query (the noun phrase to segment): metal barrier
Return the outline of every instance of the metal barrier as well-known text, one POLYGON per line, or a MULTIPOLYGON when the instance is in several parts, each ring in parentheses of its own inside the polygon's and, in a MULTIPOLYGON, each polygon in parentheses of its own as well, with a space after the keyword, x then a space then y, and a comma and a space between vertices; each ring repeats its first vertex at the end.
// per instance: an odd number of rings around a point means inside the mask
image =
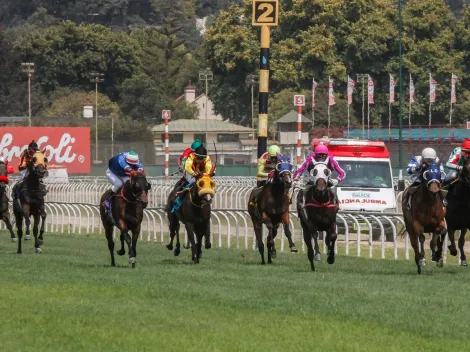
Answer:
MULTIPOLYGON (((341 254, 350 255, 393 259, 397 260, 401 257, 407 260, 414 257, 407 232, 403 237, 397 237, 404 225, 402 215, 391 213, 370 213, 366 214, 346 212, 339 212, 337 218, 344 231, 338 235, 336 250, 341 247, 341 254), (386 227, 391 231, 391 242, 386 241, 386 227), (361 231, 362 223, 366 225, 367 231, 361 231), (374 235, 374 229, 378 229, 378 235, 374 235)), ((75 234, 104 233, 101 223, 98 205, 82 202, 67 202, 46 202, 46 208, 48 216, 46 222, 46 232, 65 234, 75 234)), ((211 220, 211 238, 214 247, 222 248, 249 249, 256 249, 256 241, 250 217, 246 210, 235 206, 229 208, 213 210, 211 220)), ((169 240, 168 227, 165 210, 161 207, 145 209, 140 239, 146 241, 165 243, 169 240)), ((306 251, 298 216, 296 212, 291 212, 290 226, 293 238, 297 245, 301 242, 301 251, 306 251)), ((281 227, 276 243, 281 252, 289 251, 287 240, 281 227)), ((180 234, 182 241, 187 238, 183 225, 180 234)), ((447 238, 446 239, 444 257, 446 261, 447 251, 447 238)), ((322 252, 326 254, 326 245, 323 240, 322 252)), ((5 225, 1 222, 0 229, 5 229, 5 225)))

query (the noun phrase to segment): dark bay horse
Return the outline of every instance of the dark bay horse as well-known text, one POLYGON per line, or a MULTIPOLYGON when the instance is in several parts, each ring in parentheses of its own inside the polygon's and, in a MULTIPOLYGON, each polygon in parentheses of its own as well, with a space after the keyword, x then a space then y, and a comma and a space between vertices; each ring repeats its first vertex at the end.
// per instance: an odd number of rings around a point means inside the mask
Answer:
POLYGON ((272 264, 272 258, 276 258, 276 252, 274 240, 276 238, 278 229, 282 222, 285 234, 288 240, 291 251, 296 252, 298 251, 292 239, 292 235, 289 228, 290 218, 289 210, 290 202, 289 192, 292 186, 292 167, 289 155, 286 156, 278 156, 278 162, 274 171, 274 177, 260 188, 256 188, 251 192, 248 205, 248 211, 252 220, 257 241, 258 249, 261 256, 262 264, 265 264, 264 248, 262 228, 264 223, 268 229, 267 243, 268 255, 268 264, 272 264))
POLYGON ((120 231, 121 249, 116 252, 121 256, 125 255, 124 241, 127 243, 129 255, 129 262, 134 269, 136 262, 136 246, 142 223, 144 210, 148 204, 148 192, 151 188, 151 184, 148 182, 144 173, 133 170, 130 174, 130 178, 112 198, 110 203, 111 207, 110 213, 107 212, 103 203, 111 195, 111 190, 106 191, 101 197, 100 208, 100 213, 111 257, 111 266, 115 266, 114 247, 113 230, 115 225, 120 231), (132 234, 132 239, 129 233, 130 230, 132 234))
POLYGON ((339 209, 339 205, 330 197, 330 193, 327 186, 329 178, 331 177, 331 170, 323 163, 316 163, 311 173, 313 184, 309 186, 304 190, 300 190, 297 196, 297 209, 303 232, 304 241, 308 249, 308 258, 310 262, 312 271, 315 271, 314 263, 314 259, 320 258, 320 253, 318 245, 318 231, 326 231, 326 235, 325 240, 327 244, 328 250, 327 262, 332 265, 335 261, 335 243, 337 238, 336 227, 336 215, 339 209), (313 249, 312 238, 316 246, 313 249))
POLYGON ((206 237, 206 248, 210 248, 210 242, 207 241, 210 237, 211 202, 215 194, 216 183, 212 179, 211 175, 207 174, 203 174, 191 187, 182 202, 181 206, 176 212, 172 213, 173 204, 177 196, 175 188, 169 195, 166 210, 169 223, 170 238, 170 242, 167 246, 168 250, 173 250, 173 240, 176 235, 176 247, 174 251, 175 256, 180 255, 180 245, 179 236, 180 222, 184 224, 186 229, 192 252, 192 259, 195 264, 199 263, 202 252, 202 243, 203 237, 206 237))
POLYGON ((467 266, 466 256, 464 252, 465 236, 467 229, 470 229, 470 158, 465 160, 465 163, 456 180, 449 185, 449 192, 447 196, 448 204, 446 208, 446 217, 447 229, 450 242, 449 249, 451 255, 456 256, 457 254, 457 250, 455 244, 455 231, 459 229, 460 233, 458 243, 458 247, 460 251, 461 266, 467 266))
POLYGON ((3 163, 0 163, 0 219, 4 221, 8 230, 10 231, 11 239, 14 243, 17 239, 10 221, 9 202, 7 191, 7 186, 9 182, 7 166, 3 163))
POLYGON ((445 220, 446 210, 443 205, 443 201, 444 193, 441 189, 441 178, 440 163, 431 162, 426 168, 424 172, 421 176, 421 184, 413 189, 407 189, 406 192, 411 192, 411 209, 408 209, 406 202, 406 194, 404 194, 402 204, 403 214, 406 230, 410 237, 410 241, 415 254, 415 261, 418 268, 418 272, 420 275, 423 266, 425 265, 424 250, 425 233, 432 233, 431 246, 433 253, 433 260, 437 262, 437 266, 442 267, 443 263, 442 253, 443 251, 443 245, 446 234, 445 220))
POLYGON ((13 196, 13 210, 16 221, 17 232, 18 236, 18 248, 17 253, 22 253, 22 244, 23 228, 23 219, 25 220, 26 230, 26 236, 29 237, 29 228, 31 223, 30 216, 33 216, 34 223, 33 228, 33 233, 35 241, 35 249, 37 254, 42 252, 40 247, 43 243, 43 237, 45 226, 46 215, 44 200, 45 193, 44 186, 41 182, 42 178, 46 175, 47 171, 46 167, 47 159, 42 151, 38 151, 33 154, 31 161, 27 167, 27 175, 22 183, 14 187, 13 196), (40 220, 41 224, 38 237, 38 229, 40 220))

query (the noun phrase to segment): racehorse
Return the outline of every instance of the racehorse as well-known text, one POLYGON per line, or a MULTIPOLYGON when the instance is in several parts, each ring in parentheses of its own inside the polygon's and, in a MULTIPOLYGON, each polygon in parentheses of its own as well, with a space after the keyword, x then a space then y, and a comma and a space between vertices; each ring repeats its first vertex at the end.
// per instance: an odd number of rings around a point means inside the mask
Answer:
POLYGON ((277 235, 278 228, 282 222, 285 234, 288 240, 291 251, 296 252, 298 251, 292 239, 292 235, 289 226, 290 219, 289 212, 290 198, 288 194, 292 186, 292 167, 289 154, 286 156, 278 156, 278 161, 275 168, 273 178, 268 181, 260 188, 255 188, 251 193, 249 198, 248 209, 254 228, 259 252, 261 256, 262 264, 265 264, 264 247, 262 229, 264 223, 268 229, 267 245, 268 253, 268 264, 272 264, 272 258, 276 258, 276 252, 274 240, 277 235))
POLYGON ((9 182, 7 166, 3 163, 0 163, 0 219, 4 221, 8 230, 10 231, 11 239, 14 243, 17 239, 10 221, 9 205, 9 201, 6 190, 7 190, 7 185, 9 182))
POLYGON ((411 192, 411 210, 407 208, 406 193, 403 197, 402 203, 403 215, 406 228, 410 237, 411 244, 415 253, 415 261, 418 268, 418 274, 420 274, 423 266, 425 265, 424 250, 425 232, 432 234, 431 243, 431 247, 433 254, 433 261, 436 261, 438 267, 443 267, 443 260, 442 256, 443 244, 446 234, 445 219, 446 211, 443 205, 443 197, 441 187, 441 178, 440 163, 432 162, 426 168, 421 176, 421 184, 413 189, 407 189, 407 192, 411 192))
POLYGON ((120 231, 121 249, 116 252, 120 256, 125 255, 124 240, 127 243, 129 255, 129 262, 134 269, 136 262, 136 246, 138 237, 140 233, 144 210, 148 204, 148 192, 151 188, 151 184, 148 182, 144 173, 139 171, 131 171, 130 178, 112 198, 110 202, 111 206, 111 210, 107 211, 103 202, 111 196, 111 190, 106 191, 101 197, 100 208, 100 213, 111 257, 111 266, 115 266, 113 231, 115 225, 120 231), (132 234, 132 239, 129 233, 130 230, 132 234))
POLYGON ((176 247, 174 251, 175 256, 180 255, 180 244, 179 237, 180 221, 185 225, 192 252, 192 259, 195 264, 199 263, 202 252, 202 239, 206 235, 206 249, 210 248, 210 231, 211 203, 215 193, 216 184, 212 179, 211 175, 207 174, 203 174, 189 189, 180 207, 176 212, 172 213, 173 204, 177 196, 175 188, 169 195, 166 210, 169 223, 170 238, 170 242, 167 246, 168 250, 173 250, 173 241, 176 234, 176 247))
POLYGON ((13 195, 13 210, 16 222, 18 238, 18 248, 17 253, 22 253, 22 241, 23 231, 22 227, 24 217, 26 228, 26 239, 29 239, 29 230, 31 223, 30 216, 33 216, 34 223, 33 228, 33 233, 35 241, 35 249, 37 254, 42 252, 40 247, 43 243, 43 237, 45 226, 46 215, 44 200, 45 192, 41 183, 42 178, 47 174, 46 166, 47 160, 42 151, 36 151, 33 156, 27 167, 27 175, 24 180, 18 186, 14 188, 16 194, 13 195), (41 225, 38 237, 38 227, 41 220, 41 225))
POLYGON ((465 236, 467 229, 470 229, 470 159, 466 159, 463 167, 459 173, 459 177, 449 186, 449 192, 447 196, 448 204, 446 208, 446 216, 447 230, 450 242, 449 249, 451 255, 456 256, 457 254, 457 250, 455 244, 455 231, 460 230, 458 245, 460 252, 461 266, 467 266, 466 256, 464 252, 465 236))
POLYGON ((304 241, 308 249, 308 258, 310 262, 312 271, 315 271, 314 263, 314 259, 320 260, 320 251, 318 245, 318 231, 326 231, 326 235, 325 239, 328 249, 327 263, 333 264, 335 260, 335 243, 337 238, 336 227, 336 215, 339 209, 339 205, 334 200, 330 199, 330 193, 327 186, 331 175, 331 170, 323 163, 316 163, 310 174, 314 185, 309 186, 304 190, 300 190, 297 196, 297 209, 303 232, 304 241), (316 244, 314 249, 312 245, 312 238, 316 244))

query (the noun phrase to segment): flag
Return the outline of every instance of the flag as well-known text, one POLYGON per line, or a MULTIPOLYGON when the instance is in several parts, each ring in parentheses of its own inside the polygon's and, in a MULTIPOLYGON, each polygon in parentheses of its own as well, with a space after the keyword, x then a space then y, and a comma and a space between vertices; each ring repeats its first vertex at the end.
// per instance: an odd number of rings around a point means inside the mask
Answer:
POLYGON ((318 84, 314 79, 313 77, 312 79, 312 108, 316 107, 315 106, 315 91, 318 84))
POLYGON ((355 85, 355 81, 353 80, 348 76, 347 94, 348 100, 348 105, 352 104, 352 97, 355 85))
POLYGON ((368 103, 369 105, 374 104, 374 83, 369 74, 368 76, 368 103))
POLYGON ((456 84, 458 77, 452 73, 451 88, 451 103, 454 104, 456 103, 456 84))
POLYGON ((389 103, 392 104, 395 102, 395 90, 396 82, 392 76, 393 75, 390 75, 390 79, 389 96, 389 103))
POLYGON ((414 97, 415 93, 415 89, 414 84, 410 73, 409 93, 409 101, 410 105, 414 103, 415 102, 414 97))
POLYGON ((430 103, 434 103, 436 98, 436 88, 438 83, 432 78, 431 73, 430 75, 430 103))
POLYGON ((333 88, 333 78, 332 80, 330 76, 329 79, 329 87, 328 85, 329 91, 329 102, 328 104, 329 106, 337 104, 335 102, 335 98, 333 88))

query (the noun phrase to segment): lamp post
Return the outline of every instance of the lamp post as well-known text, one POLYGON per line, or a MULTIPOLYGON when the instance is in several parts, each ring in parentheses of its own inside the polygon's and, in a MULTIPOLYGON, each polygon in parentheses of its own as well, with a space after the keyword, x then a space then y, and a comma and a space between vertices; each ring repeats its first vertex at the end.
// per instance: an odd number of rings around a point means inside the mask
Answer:
POLYGON ((255 138, 254 119, 254 85, 258 83, 258 76, 254 74, 248 74, 246 78, 246 84, 251 86, 251 119, 253 133, 252 136, 253 141, 255 138))
POLYGON ((35 64, 33 63, 23 63, 21 64, 22 68, 22 71, 28 74, 28 96, 29 116, 29 126, 30 128, 32 123, 31 118, 31 79, 32 75, 35 71, 35 64))
POLYGON ((363 99, 362 106, 362 137, 364 140, 364 136, 365 132, 364 130, 365 110, 365 83, 367 82, 368 78, 368 74, 357 74, 357 80, 358 84, 360 81, 362 84, 362 101, 363 99))
POLYGON ((206 122, 205 137, 205 142, 207 146, 208 142, 208 81, 212 81, 213 79, 213 73, 209 70, 211 69, 207 69, 205 70, 199 71, 199 80, 205 81, 206 90, 205 91, 205 118, 206 122))
POLYGON ((100 163, 99 159, 98 158, 98 150, 99 152, 98 145, 98 84, 103 82, 104 81, 103 76, 104 78, 104 74, 96 72, 91 72, 90 75, 92 77, 89 82, 94 82, 95 84, 95 158, 94 163, 96 164, 100 163))

